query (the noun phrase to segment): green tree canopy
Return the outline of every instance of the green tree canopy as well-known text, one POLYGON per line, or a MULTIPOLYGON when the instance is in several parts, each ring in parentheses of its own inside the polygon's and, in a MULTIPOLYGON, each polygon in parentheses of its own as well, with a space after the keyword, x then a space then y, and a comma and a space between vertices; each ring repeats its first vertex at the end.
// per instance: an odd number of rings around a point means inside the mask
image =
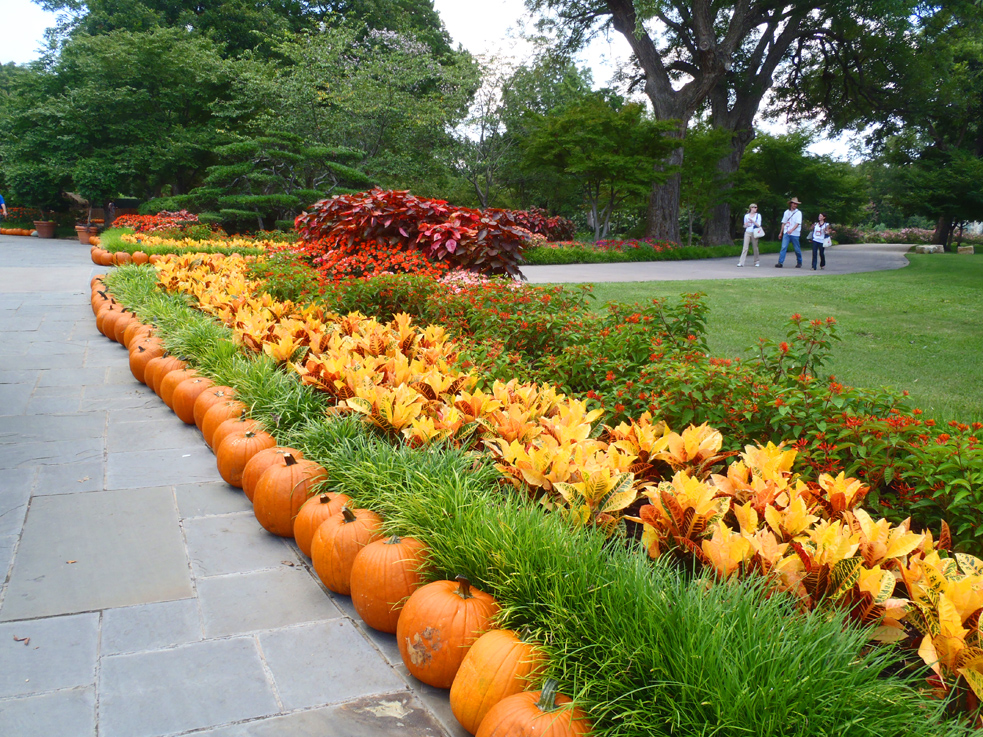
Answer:
POLYGON ((548 169, 557 175, 570 178, 578 183, 590 213, 595 239, 606 237, 610 229, 611 216, 628 198, 643 196, 660 174, 655 168, 671 151, 674 145, 666 134, 673 126, 654 121, 646 115, 644 107, 635 103, 626 104, 601 94, 592 94, 577 102, 544 116, 529 113, 532 131, 525 143, 528 167, 548 169))

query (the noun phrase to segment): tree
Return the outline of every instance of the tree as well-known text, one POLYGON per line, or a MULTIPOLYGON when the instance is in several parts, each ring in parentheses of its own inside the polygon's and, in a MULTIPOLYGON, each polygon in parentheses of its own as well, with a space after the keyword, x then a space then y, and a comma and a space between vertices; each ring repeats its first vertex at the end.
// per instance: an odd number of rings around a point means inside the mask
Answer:
POLYGON ((219 138, 212 112, 213 101, 228 93, 227 64, 221 60, 212 42, 178 29, 160 29, 147 33, 115 32, 100 36, 80 36, 68 42, 52 66, 37 66, 18 80, 0 115, 0 152, 6 168, 24 169, 41 163, 69 188, 73 173, 85 173, 82 161, 111 162, 119 178, 119 187, 137 196, 148 196, 167 183, 180 193, 198 184, 209 162, 210 151, 219 138))
MULTIPOLYGON (((676 120, 675 136, 679 143, 667 163, 678 171, 655 185, 649 202, 647 234, 679 241, 680 168, 684 157, 682 142, 692 116, 708 105, 714 126, 732 133, 732 151, 717 164, 725 177, 736 171, 745 148, 753 138, 752 121, 772 83, 775 72, 794 41, 822 35, 829 24, 843 15, 863 15, 861 0, 793 0, 778 4, 765 0, 718 3, 711 0, 666 0, 525 0, 530 9, 551 12, 543 23, 561 34, 568 46, 578 47, 602 28, 612 27, 626 38, 633 52, 634 82, 644 90, 659 121, 676 120)), ((728 206, 723 202, 711 221, 709 240, 731 242, 728 206)), ((887 3, 896 14, 897 3, 887 3)))
POLYGON ((659 176, 655 166, 672 150, 673 144, 665 135, 672 127, 647 118, 641 104, 626 104, 595 94, 549 115, 531 117, 532 133, 525 143, 528 165, 542 167, 577 181, 588 206, 596 241, 608 235, 612 213, 628 198, 643 194, 659 176))
POLYGON ((684 145, 685 154, 681 176, 681 207, 688 220, 688 245, 692 245, 694 219, 704 224, 703 234, 704 242, 711 246, 706 227, 711 214, 725 195, 732 183, 733 176, 721 172, 718 163, 730 150, 731 136, 727 131, 713 128, 705 123, 688 130, 684 145))
POLYGON ((270 131, 256 136, 235 136, 235 140, 217 148, 214 152, 219 162, 210 167, 202 185, 186 195, 166 198, 150 203, 153 208, 169 210, 187 208, 208 211, 206 218, 220 221, 232 232, 242 228, 266 230, 277 221, 291 221, 306 207, 333 194, 372 187, 372 180, 345 162, 360 159, 360 152, 349 149, 306 146, 299 136, 279 131, 270 131))
POLYGON ((385 186, 410 186, 419 191, 445 175, 443 152, 451 146, 450 128, 466 113, 467 102, 478 84, 478 74, 471 57, 461 54, 450 60, 436 57, 427 45, 411 37, 388 31, 370 31, 363 39, 358 28, 338 26, 285 38, 276 47, 276 63, 257 60, 241 67, 236 82, 235 102, 227 114, 231 119, 246 120, 259 129, 278 129, 294 133, 311 145, 352 148, 363 153, 356 167, 385 186))
POLYGON ((453 54, 449 38, 430 0, 265 0, 258 2, 251 0, 130 0, 38 0, 47 11, 63 11, 63 21, 55 33, 63 39, 80 35, 97 35, 118 31, 145 32, 161 28, 181 28, 212 39, 228 58, 235 57, 247 51, 258 50, 268 54, 271 40, 277 36, 316 28, 323 24, 334 24, 340 20, 372 30, 387 30, 410 33, 425 43, 439 56, 453 54))
POLYGON ((733 190, 733 196, 747 203, 753 201, 758 203, 765 231, 773 236, 779 232, 781 218, 789 199, 794 196, 801 198, 804 218, 808 220, 823 212, 834 228, 838 224, 853 224, 861 215, 867 200, 865 181, 850 163, 808 153, 807 148, 812 142, 811 135, 803 131, 794 131, 784 135, 759 134, 743 159, 741 169, 733 190))
POLYGON ((907 202, 907 212, 930 215, 924 203, 934 202, 936 225, 935 241, 948 246, 954 225, 963 217, 983 217, 972 205, 979 198, 974 192, 972 173, 976 167, 970 160, 983 158, 983 8, 978 3, 957 0, 922 7, 903 22, 884 24, 877 34, 853 33, 849 43, 805 53, 799 67, 789 73, 777 99, 788 116, 817 118, 830 131, 852 130, 865 132, 874 152, 889 152, 889 162, 896 168, 912 165, 910 176, 896 177, 895 182, 912 189, 908 196, 896 191, 896 200, 907 202), (960 178, 970 189, 949 187, 960 178))

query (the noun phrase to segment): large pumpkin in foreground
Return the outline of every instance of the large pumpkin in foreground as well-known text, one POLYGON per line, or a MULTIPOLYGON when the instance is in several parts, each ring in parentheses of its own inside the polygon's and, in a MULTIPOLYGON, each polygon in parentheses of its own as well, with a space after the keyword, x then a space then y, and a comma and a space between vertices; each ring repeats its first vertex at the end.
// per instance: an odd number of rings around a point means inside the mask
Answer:
POLYGON ((310 548, 312 565, 326 587, 336 593, 348 596, 351 592, 352 567, 356 557, 365 546, 381 537, 382 518, 373 511, 365 509, 352 510, 344 505, 339 513, 325 520, 317 529, 312 539, 310 548))
POLYGON ((296 461, 292 455, 285 454, 282 459, 265 470, 256 485, 253 500, 253 509, 255 517, 265 529, 273 534, 285 537, 293 537, 293 521, 301 507, 311 494, 312 487, 326 478, 326 471, 321 465, 309 460, 296 461))
POLYGON ((571 699, 556 693, 557 681, 550 679, 544 684, 543 692, 521 692, 508 697, 494 705, 483 720, 475 737, 585 737, 592 734, 592 726, 580 708, 565 706, 571 703, 571 699))
POLYGON ((428 549, 422 542, 410 537, 401 538, 395 535, 390 538, 373 542, 362 549, 356 557, 352 566, 350 593, 354 608, 365 623, 377 630, 395 634, 402 609, 409 596, 424 583, 419 570, 425 566, 428 549))
POLYGON ((450 688, 468 649, 477 638, 491 628, 491 621, 498 614, 499 606, 491 595, 471 587, 469 581, 461 575, 454 581, 436 581, 416 590, 409 598, 400 615, 397 626, 397 643, 405 665, 411 674, 426 684, 440 688, 450 688))
POLYGON ((450 690, 450 704, 452 712, 462 726, 471 734, 475 734, 488 711, 502 699, 530 688, 537 677, 545 670, 546 658, 534 643, 524 641, 518 634, 510 630, 493 630, 484 634, 472 645, 464 659, 450 690))

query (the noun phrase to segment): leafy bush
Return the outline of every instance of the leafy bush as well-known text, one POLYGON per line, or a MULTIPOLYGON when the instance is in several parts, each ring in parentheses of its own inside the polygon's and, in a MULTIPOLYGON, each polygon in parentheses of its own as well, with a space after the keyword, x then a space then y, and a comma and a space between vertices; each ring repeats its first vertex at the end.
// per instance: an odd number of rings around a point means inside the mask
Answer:
MULTIPOLYGON (((408 191, 388 191, 377 189, 353 195, 340 195, 320 202, 295 221, 310 255, 315 258, 336 259, 340 265, 347 266, 345 259, 357 259, 359 248, 367 243, 393 261, 398 251, 416 251, 429 261, 485 274, 507 274, 517 278, 522 249, 530 236, 507 211, 482 211, 448 205, 445 201, 412 196, 408 191)), ((415 255, 402 257, 417 264, 419 256, 415 255)))
POLYGON ((131 228, 138 233, 158 233, 162 231, 169 231, 178 230, 190 224, 195 224, 199 223, 198 216, 185 210, 173 212, 162 211, 155 215, 120 215, 114 222, 115 226, 121 228, 131 228))
MULTIPOLYGON (((570 219, 560 216, 548 216, 547 212, 541 208, 533 207, 527 210, 502 211, 513 217, 518 225, 536 235, 542 235, 549 241, 559 241, 572 239, 576 231, 576 224, 570 219)), ((485 210, 485 212, 496 212, 496 210, 485 210)))

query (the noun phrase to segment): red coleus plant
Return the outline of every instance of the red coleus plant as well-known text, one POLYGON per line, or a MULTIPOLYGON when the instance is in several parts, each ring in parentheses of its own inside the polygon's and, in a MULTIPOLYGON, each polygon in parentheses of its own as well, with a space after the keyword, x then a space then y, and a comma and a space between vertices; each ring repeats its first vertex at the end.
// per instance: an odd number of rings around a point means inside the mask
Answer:
POLYGON ((136 233, 150 233, 174 229, 192 223, 198 223, 198 216, 185 210, 173 212, 163 211, 155 215, 121 215, 114 220, 114 226, 133 228, 136 233))
POLYGON ((430 261, 446 263, 452 268, 488 274, 506 274, 518 278, 522 250, 531 234, 518 224, 515 217, 506 211, 494 210, 482 211, 449 205, 446 201, 413 196, 407 191, 377 189, 353 195, 341 195, 316 203, 310 212, 296 218, 296 225, 309 254, 316 257, 319 247, 323 254, 339 249, 351 249, 366 243, 386 244, 394 248, 421 251, 430 261))

